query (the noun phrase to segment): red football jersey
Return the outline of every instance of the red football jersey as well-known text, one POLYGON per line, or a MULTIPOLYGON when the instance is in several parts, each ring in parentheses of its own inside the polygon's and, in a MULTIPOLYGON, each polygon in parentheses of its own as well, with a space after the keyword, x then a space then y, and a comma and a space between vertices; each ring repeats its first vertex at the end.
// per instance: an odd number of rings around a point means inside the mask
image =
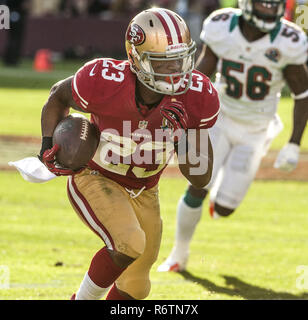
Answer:
POLYGON ((156 185, 163 170, 166 166, 168 161, 173 156, 173 147, 169 148, 171 144, 169 139, 163 136, 162 127, 165 123, 160 113, 161 106, 171 99, 183 102, 188 114, 188 128, 192 129, 197 128, 205 129, 213 126, 216 121, 219 110, 219 102, 217 93, 207 77, 198 71, 194 71, 190 88, 185 94, 174 96, 166 95, 158 106, 148 109, 143 106, 138 108, 135 99, 135 92, 136 76, 130 69, 128 61, 120 61, 108 58, 101 58, 89 62, 77 71, 72 82, 72 91, 75 102, 86 112, 91 113, 91 121, 97 125, 101 133, 100 143, 95 155, 88 165, 92 169, 97 170, 105 176, 130 189, 140 189, 144 187, 148 189, 156 185))

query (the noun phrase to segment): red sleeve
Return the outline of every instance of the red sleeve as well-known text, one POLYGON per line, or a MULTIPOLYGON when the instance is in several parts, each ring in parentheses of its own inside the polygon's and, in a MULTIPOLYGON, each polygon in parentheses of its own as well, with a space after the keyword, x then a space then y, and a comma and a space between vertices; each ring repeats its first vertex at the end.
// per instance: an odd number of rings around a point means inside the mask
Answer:
POLYGON ((213 126, 217 119, 220 109, 220 105, 217 91, 216 90, 210 81, 210 79, 198 71, 194 70, 192 82, 186 101, 186 103, 188 110, 189 124, 189 128, 194 128, 207 129, 213 126))
POLYGON ((91 112, 91 101, 93 94, 95 91, 95 86, 97 77, 96 77, 99 67, 99 61, 96 59, 87 63, 77 71, 73 78, 72 85, 72 95, 74 100, 80 108, 81 108, 86 112, 91 112))
POLYGON ((216 123, 217 119, 220 109, 220 104, 217 91, 216 90, 212 84, 210 80, 208 80, 205 84, 207 93, 203 96, 205 97, 204 102, 201 109, 200 116, 199 128, 207 129, 212 127, 216 123))

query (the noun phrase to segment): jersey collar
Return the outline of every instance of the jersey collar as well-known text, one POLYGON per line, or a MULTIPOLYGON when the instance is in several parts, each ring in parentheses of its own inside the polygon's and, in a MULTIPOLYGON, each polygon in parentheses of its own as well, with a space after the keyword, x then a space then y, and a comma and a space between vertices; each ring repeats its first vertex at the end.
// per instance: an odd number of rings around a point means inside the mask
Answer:
POLYGON ((281 28, 281 22, 279 22, 275 28, 270 32, 270 39, 271 43, 273 43, 279 32, 281 28))
MULTIPOLYGON (((240 11, 239 13, 235 13, 232 18, 230 23, 229 32, 232 32, 238 24, 239 18, 242 14, 240 11)), ((281 28, 281 20, 277 25, 269 34, 270 38, 270 42, 273 43, 279 33, 279 32, 281 28)))
POLYGON ((239 13, 235 13, 232 18, 231 21, 229 29, 229 32, 232 32, 237 25, 238 27, 238 23, 239 17, 240 17, 242 13, 241 12, 239 13))

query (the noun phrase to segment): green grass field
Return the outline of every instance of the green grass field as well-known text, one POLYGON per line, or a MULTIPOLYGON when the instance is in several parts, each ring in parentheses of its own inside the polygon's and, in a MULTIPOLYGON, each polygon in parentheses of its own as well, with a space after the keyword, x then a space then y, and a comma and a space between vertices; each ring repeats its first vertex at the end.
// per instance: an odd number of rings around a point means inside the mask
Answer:
MULTIPOLYGON (((41 136, 40 125, 40 116, 41 110, 48 97, 51 86, 58 81, 72 75, 83 65, 85 61, 68 61, 55 63, 54 68, 52 72, 42 73, 34 71, 30 60, 23 60, 19 68, 6 67, 0 64, 0 88, 1 92, 0 107, 1 112, 0 125, 0 135, 6 134, 11 135, 34 136, 41 136)), ((285 128, 274 141, 272 145, 272 149, 280 149, 288 140, 291 133, 293 102, 289 97, 283 97, 278 108, 278 112, 284 124, 285 128)), ((302 140, 302 150, 308 151, 308 144, 307 133, 305 133, 302 140)), ((288 91, 284 89, 286 95, 288 91)))
MULTIPOLYGON (((255 181, 242 204, 234 215, 227 219, 210 220, 205 202, 204 213, 192 243, 188 271, 184 273, 157 273, 156 268, 168 255, 173 243, 175 227, 175 216, 177 201, 186 188, 185 178, 169 178, 163 177, 160 182, 161 208, 164 225, 161 251, 151 273, 152 283, 152 290, 148 299, 190 299, 194 300, 215 299, 308 299, 308 285, 306 280, 305 288, 297 288, 299 276, 296 271, 297 266, 308 266, 307 210, 308 206, 308 184, 304 182, 288 181, 255 181)), ((85 227, 73 211, 66 196, 66 178, 59 178, 45 184, 33 184, 24 181, 18 172, 0 172, 0 299, 19 299, 23 300, 38 299, 69 299, 73 292, 76 292, 93 255, 103 245, 98 237, 85 227), (1 288, 1 278, 4 270, 9 270, 9 288, 1 288)), ((73 73, 83 63, 58 64, 54 72, 46 74, 34 73, 29 62, 22 66, 22 70, 9 68, 0 68, 0 108, 1 112, 0 125, 0 135, 40 136, 40 115, 41 109, 48 96, 50 86, 55 82, 73 73)), ((279 113, 285 125, 284 131, 277 137, 272 146, 273 150, 281 148, 290 135, 292 104, 291 98, 282 98, 279 113)), ((302 144, 302 150, 308 150, 307 132, 302 144)), ((0 158, 4 153, 0 149, 0 158)))
MULTIPOLYGON (((49 89, 31 89, 31 90, 24 88, 3 88, 1 91, 0 108, 1 112, 0 123, 0 135, 11 135, 34 136, 40 137, 41 133, 40 124, 40 118, 41 110, 48 97, 49 93, 49 89)), ((284 124, 284 129, 273 142, 272 149, 280 149, 288 140, 291 133, 293 102, 291 98, 286 97, 281 99, 279 107, 279 114, 284 124)), ((308 151, 308 143, 307 132, 305 132, 302 141, 302 150, 308 151)))
MULTIPOLYGON (((296 287, 296 281, 299 276, 296 272, 297 265, 308 265, 307 213, 308 201, 308 183, 292 182, 254 182, 245 200, 234 216, 227 219, 210 220, 205 206, 202 220, 198 226, 191 248, 191 253, 187 273, 157 273, 156 268, 167 256, 172 246, 174 236, 176 203, 186 185, 185 180, 180 178, 162 178, 160 185, 161 208, 164 227, 161 251, 151 273, 152 289, 149 299, 157 300, 178 299, 308 299, 308 294, 296 287)), ((0 289, 0 299, 68 299, 78 288, 80 283, 94 253, 103 246, 101 240, 81 222, 71 207, 66 197, 66 178, 60 178, 45 184, 31 184, 22 180, 19 174, 11 172, 0 172, 0 199, 0 266, 8 266, 10 273, 10 289, 0 289)))

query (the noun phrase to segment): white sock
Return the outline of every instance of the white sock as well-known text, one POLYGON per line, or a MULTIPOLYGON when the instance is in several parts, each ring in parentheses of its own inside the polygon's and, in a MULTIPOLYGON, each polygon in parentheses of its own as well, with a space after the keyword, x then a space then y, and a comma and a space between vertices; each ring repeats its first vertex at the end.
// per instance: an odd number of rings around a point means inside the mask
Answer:
POLYGON ((110 287, 106 288, 103 288, 96 285, 90 278, 88 274, 88 272, 86 272, 86 273, 81 284, 79 289, 76 294, 76 300, 98 300, 102 298, 108 291, 110 287))
POLYGON ((200 207, 194 208, 189 207, 184 201, 183 196, 178 203, 177 212, 177 218, 176 231, 174 251, 179 254, 188 254, 190 242, 194 233, 196 227, 201 217, 202 211, 202 204, 200 207))

